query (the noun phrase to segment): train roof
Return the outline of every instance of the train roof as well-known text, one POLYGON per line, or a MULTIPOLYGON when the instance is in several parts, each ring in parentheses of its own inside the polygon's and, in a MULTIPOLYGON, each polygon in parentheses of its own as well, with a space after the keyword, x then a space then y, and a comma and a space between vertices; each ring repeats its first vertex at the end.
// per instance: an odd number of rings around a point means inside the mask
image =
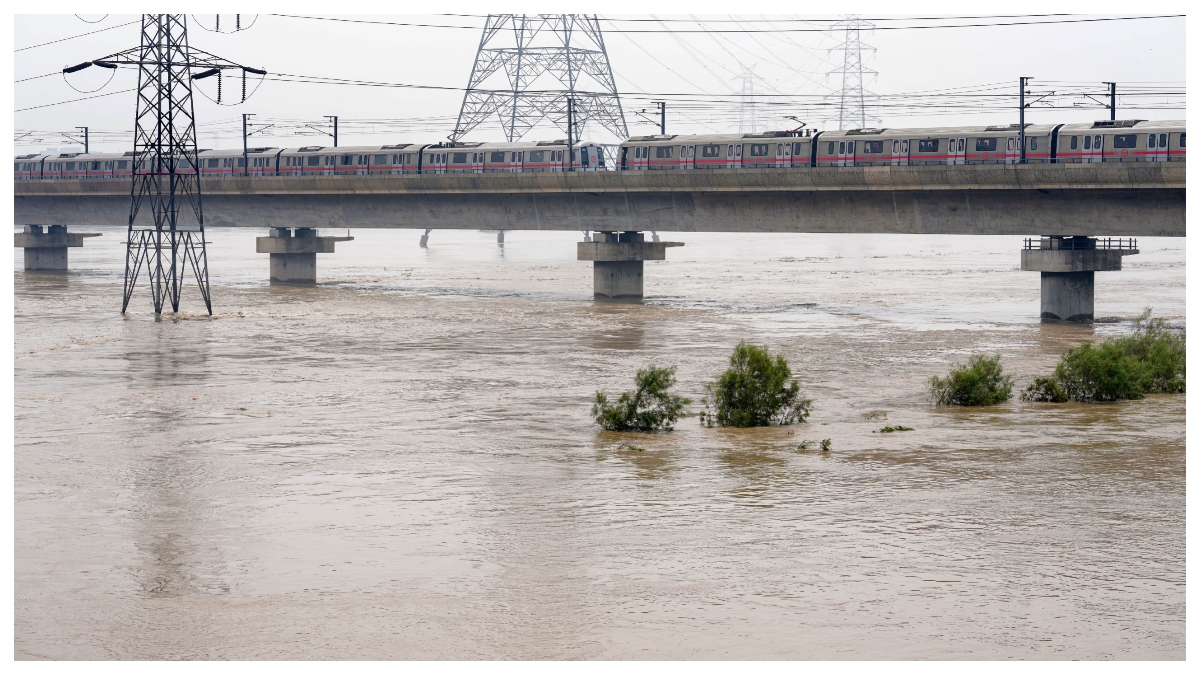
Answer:
MULTIPOLYGON (((998 134, 1015 134, 1019 132, 1019 124, 1003 125, 914 128, 875 128, 825 131, 821 135, 822 140, 830 138, 862 138, 868 140, 872 138, 889 138, 946 137, 960 135, 972 136, 998 134)), ((1058 125, 1054 124, 1025 124, 1025 134, 1048 134, 1058 125)))
POLYGON ((717 134, 677 135, 655 135, 632 137, 620 145, 637 145, 647 143, 660 143, 664 142, 693 144, 694 143, 742 143, 747 141, 801 138, 810 139, 811 137, 801 136, 789 131, 772 131, 757 133, 717 134))
MULTIPOLYGON (((243 149, 201 149, 197 153, 205 158, 226 157, 243 157, 243 149)), ((257 147, 246 149, 245 154, 254 156, 265 155, 270 155, 278 153, 281 149, 277 147, 257 147)))
POLYGON ((1151 121, 1145 120, 1100 120, 1089 123, 1073 123, 1063 125, 1061 133, 1076 132, 1119 131, 1132 129, 1138 131, 1152 130, 1156 131, 1186 131, 1186 122, 1182 120, 1151 121))
POLYGON ((327 146, 308 146, 284 149, 283 154, 313 154, 318 153, 330 155, 341 154, 371 153, 396 150, 413 151, 419 148, 419 145, 410 143, 399 143, 401 144, 358 146, 343 146, 339 147, 327 146))

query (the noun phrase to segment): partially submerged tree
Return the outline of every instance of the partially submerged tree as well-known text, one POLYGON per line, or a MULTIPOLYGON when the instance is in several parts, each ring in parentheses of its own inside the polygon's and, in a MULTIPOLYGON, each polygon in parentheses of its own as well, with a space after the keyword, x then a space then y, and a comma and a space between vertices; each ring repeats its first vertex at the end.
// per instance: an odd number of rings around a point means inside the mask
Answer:
POLYGON ((958 365, 944 378, 930 377, 930 396, 935 405, 958 406, 985 406, 994 405, 1010 399, 1013 385, 1012 378, 1003 374, 999 355, 988 357, 984 355, 977 355, 970 358, 966 365, 958 365))
POLYGON ((687 398, 670 394, 668 390, 675 384, 675 367, 666 368, 650 366, 638 371, 635 377, 636 391, 622 393, 616 402, 610 402, 605 392, 598 392, 591 413, 597 424, 608 431, 669 431, 682 414, 683 407, 692 401, 687 398))
POLYGON ((736 427, 768 426, 773 423, 784 425, 805 421, 812 411, 812 400, 800 396, 800 385, 793 380, 789 365, 783 356, 771 357, 767 348, 742 343, 735 347, 730 359, 730 367, 714 382, 707 385, 708 396, 706 403, 714 408, 715 412, 702 414, 701 422, 709 426, 736 427))
POLYGON ((1185 391, 1186 365, 1186 337, 1183 331, 1171 331, 1163 319, 1152 319, 1148 308, 1134 321, 1131 335, 1095 344, 1085 343, 1065 352, 1051 377, 1038 378, 1021 396, 1026 401, 1060 402, 1069 400, 1081 402, 1106 402, 1144 398, 1145 393, 1181 393, 1185 391))

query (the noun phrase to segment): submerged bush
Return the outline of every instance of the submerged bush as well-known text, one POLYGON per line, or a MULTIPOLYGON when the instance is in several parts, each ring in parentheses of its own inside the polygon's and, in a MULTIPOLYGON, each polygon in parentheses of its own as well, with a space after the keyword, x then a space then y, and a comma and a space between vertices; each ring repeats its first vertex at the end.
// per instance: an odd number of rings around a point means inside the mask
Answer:
POLYGON ((1035 402, 1065 402, 1069 400, 1066 393, 1054 377, 1038 377, 1021 395, 1021 400, 1035 402))
POLYGON ((1181 393, 1185 391, 1186 363, 1186 338, 1184 333, 1170 330, 1163 319, 1152 319, 1148 308, 1133 323, 1133 330, 1130 335, 1096 344, 1085 343, 1064 353, 1051 378, 1039 378, 1021 395, 1024 401, 1052 401, 1105 402, 1143 398, 1146 393, 1181 393))
POLYGON ((1013 383, 1012 378, 1003 374, 999 355, 992 357, 977 355, 970 358, 967 364, 953 368, 945 378, 930 377, 931 398, 935 405, 974 406, 985 406, 994 405, 1010 399, 1013 383))
POLYGON ((714 408, 715 412, 702 414, 701 422, 709 426, 736 427, 768 426, 773 423, 784 425, 805 421, 812 411, 812 400, 800 396, 800 385, 793 380, 790 368, 784 356, 771 357, 767 348, 742 343, 735 347, 730 359, 730 367, 714 382, 707 385, 708 397, 705 402, 714 408))
POLYGON ((671 394, 667 391, 675 384, 675 367, 666 368, 651 366, 637 372, 635 377, 636 391, 622 393, 615 403, 610 403, 605 393, 598 392, 591 412, 597 424, 608 431, 669 431, 682 414, 682 408, 692 400, 671 394))

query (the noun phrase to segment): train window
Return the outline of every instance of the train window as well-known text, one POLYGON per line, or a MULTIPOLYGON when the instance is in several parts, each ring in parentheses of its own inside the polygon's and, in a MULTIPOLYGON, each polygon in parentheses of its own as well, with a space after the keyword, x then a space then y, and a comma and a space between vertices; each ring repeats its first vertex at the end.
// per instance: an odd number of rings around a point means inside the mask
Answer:
POLYGON ((1084 139, 1084 149, 1086 150, 1090 150, 1091 148, 1091 136, 1085 136, 1084 139))
POLYGON ((245 162, 245 158, 238 158, 237 161, 237 165, 236 163, 237 168, 245 168, 246 164, 245 162))
POLYGON ((1073 150, 1078 149, 1078 136, 1072 136, 1070 142, 1070 148, 1073 150))
POLYGON ((75 162, 67 162, 66 165, 66 170, 71 171, 75 170, 75 162))
POLYGON ((706 145, 701 147, 701 153, 702 157, 719 157, 720 151, 720 145, 706 145))
POLYGON ((801 148, 801 143, 795 143, 794 146, 793 154, 796 155, 800 155, 802 151, 801 148))
POLYGON ((1153 149, 1157 147, 1156 138, 1156 134, 1148 134, 1148 141, 1147 148, 1153 149))
POLYGON ((846 149, 846 145, 844 141, 839 143, 838 148, 838 154, 840 155, 845 154, 846 149))
POLYGON ((901 153, 903 154, 908 153, 909 147, 909 140, 901 140, 901 153))
POLYGON ((777 155, 778 156, 782 155, 783 151, 783 148, 782 144, 777 144, 776 156, 777 155))
POLYGON ((976 140, 975 149, 977 152, 992 151, 996 151, 998 139, 996 138, 977 138, 976 140))
POLYGON ((847 151, 849 155, 855 155, 855 150, 856 142, 852 141, 848 143, 847 151))
POLYGON ((122 160, 117 162, 117 169, 122 170, 124 170, 128 168, 128 161, 126 161, 122 160))
POLYGON ((319 166, 320 162, 320 156, 310 156, 308 158, 307 165, 311 167, 319 166))
POLYGON ((1186 132, 1180 133, 1179 138, 1179 146, 1182 148, 1186 147, 1186 132))
POLYGON ((883 152, 883 141, 864 141, 864 152, 869 154, 873 153, 880 154, 883 152))
MULTIPOLYGON (((218 164, 218 159, 207 159, 207 168, 216 168, 218 164)), ((122 161, 121 164, 125 164, 122 161)), ((124 168, 123 166, 120 168, 124 168)))
POLYGON ((769 145, 765 144, 750 144, 750 157, 759 157, 766 156, 769 151, 769 145))
POLYGON ((1114 148, 1136 148, 1136 134, 1123 134, 1114 136, 1114 140, 1113 144, 1114 148))
MULTIPOLYGON (((1037 137, 1032 137, 1030 140, 1030 150, 1037 150, 1038 146, 1038 141, 1037 137)), ((1096 147, 1099 147, 1098 143, 1096 147)))
POLYGON ((672 157, 672 152, 673 148, 669 146, 661 146, 655 148, 655 157, 659 159, 672 157))
POLYGON ((341 164, 344 166, 348 166, 353 164, 353 157, 348 155, 341 157, 341 164))
POLYGON ((918 152, 937 152, 940 144, 940 139, 927 139, 918 141, 918 152))
POLYGON ((831 155, 833 155, 835 150, 835 143, 833 142, 829 142, 828 145, 826 154, 831 155))
POLYGON ((1167 148, 1167 138, 1166 134, 1159 134, 1159 148, 1167 148))
POLYGON ((727 157, 733 157, 734 151, 734 147, 733 145, 729 145, 727 149, 727 157))
MULTIPOLYGON (((1102 136, 1098 135, 1094 137, 1093 147, 1097 150, 1101 149, 1102 145, 1102 136)), ((1036 149, 1036 138, 1034 148, 1036 149)))
POLYGON ((490 161, 493 163, 500 163, 504 162, 505 152, 492 152, 490 161))
POLYGON ((381 155, 374 155, 374 163, 377 165, 387 164, 388 160, 387 155, 381 155))
POLYGON ((965 139, 958 139, 957 146, 957 152, 960 152, 958 153, 964 152, 964 149, 965 139))
POLYGON ((897 140, 893 140, 892 147, 892 153, 895 154, 899 152, 899 141, 897 140))
POLYGON ((518 163, 523 162, 523 151, 521 152, 516 153, 517 161, 518 163))
POLYGON ((544 162, 544 151, 530 151, 530 163, 540 163, 544 162))

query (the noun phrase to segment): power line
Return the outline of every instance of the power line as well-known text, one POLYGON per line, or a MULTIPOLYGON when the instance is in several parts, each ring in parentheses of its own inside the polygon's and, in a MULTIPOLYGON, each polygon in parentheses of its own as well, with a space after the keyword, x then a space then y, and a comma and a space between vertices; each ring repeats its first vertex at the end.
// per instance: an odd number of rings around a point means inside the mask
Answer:
MULTIPOLYGON (((1038 25, 1088 23, 1176 18, 1185 18, 1185 14, 1129 16, 998 22, 939 25, 879 26, 875 30, 919 30, 953 28, 975 28, 1038 25)), ((635 34, 688 33, 700 33, 713 32, 737 34, 762 33, 815 33, 826 32, 828 28, 740 28, 736 29, 718 28, 684 29, 631 29, 611 28, 607 32, 635 34)), ((484 27, 478 26, 471 26, 347 19, 331 17, 279 14, 272 15, 287 18, 376 25, 472 30, 477 31, 484 27)))
POLYGON ((47 42, 14 49, 14 53, 25 51, 40 47, 58 43, 114 29, 139 23, 138 20, 128 22, 89 32, 47 42))
POLYGON ((20 112, 71 103, 109 96, 124 93, 135 91, 133 88, 122 90, 80 98, 35 106, 14 110, 14 112, 20 112))

